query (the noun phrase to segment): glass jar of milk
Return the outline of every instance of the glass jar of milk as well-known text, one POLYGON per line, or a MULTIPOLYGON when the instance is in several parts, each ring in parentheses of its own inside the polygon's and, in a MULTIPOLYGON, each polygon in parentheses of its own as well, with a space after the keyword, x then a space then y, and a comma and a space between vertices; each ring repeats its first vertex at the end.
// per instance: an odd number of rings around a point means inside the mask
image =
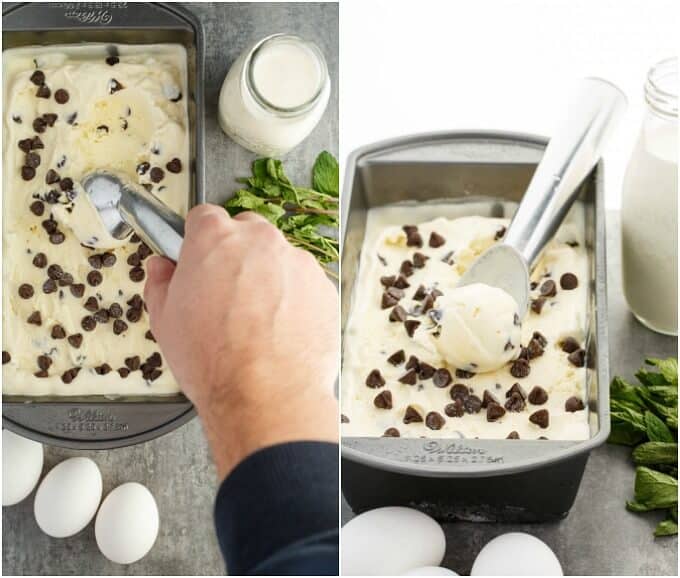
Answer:
POLYGON ((288 152, 308 136, 322 116, 329 100, 330 90, 330 81, 324 56, 316 45, 297 36, 285 34, 276 34, 261 40, 242 53, 229 70, 222 86, 219 101, 219 121, 224 132, 240 145, 263 156, 279 156, 288 152))
POLYGON ((630 308, 639 321, 652 330, 669 335, 677 335, 678 323, 678 235, 678 62, 676 57, 659 63, 649 71, 645 87, 647 109, 637 142, 626 172, 623 189, 622 212, 622 260, 624 293, 630 308))

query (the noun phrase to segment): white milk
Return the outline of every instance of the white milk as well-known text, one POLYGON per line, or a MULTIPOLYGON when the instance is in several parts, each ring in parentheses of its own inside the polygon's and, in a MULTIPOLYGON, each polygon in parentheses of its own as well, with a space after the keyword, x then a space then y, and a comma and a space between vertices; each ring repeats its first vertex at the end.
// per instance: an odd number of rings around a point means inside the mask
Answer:
MULTIPOLYGON (((674 117, 670 104, 666 115, 664 106, 651 95, 651 104, 627 170, 623 191, 622 220, 622 255, 624 292, 630 308, 637 318, 646 326, 660 333, 677 335, 678 319, 678 270, 677 265, 678 251, 678 141, 677 109, 674 117)), ((657 67, 650 72, 650 76, 656 72, 657 67)), ((648 102, 650 87, 648 82, 648 102)))
POLYGON ((219 102, 219 122, 225 133, 242 146, 263 156, 279 156, 288 152, 308 136, 323 115, 330 95, 330 81, 323 56, 315 45, 298 37, 289 35, 274 35, 259 42, 240 55, 227 74, 221 90, 219 102))

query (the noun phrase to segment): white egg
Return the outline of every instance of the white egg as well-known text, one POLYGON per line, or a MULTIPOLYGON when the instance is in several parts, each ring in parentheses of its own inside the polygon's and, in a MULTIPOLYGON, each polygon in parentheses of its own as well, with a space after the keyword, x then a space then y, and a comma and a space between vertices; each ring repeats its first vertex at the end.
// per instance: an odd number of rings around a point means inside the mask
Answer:
POLYGON ((74 457, 63 461, 50 470, 39 486, 35 496, 34 511, 36 521, 41 530, 52 537, 61 538, 74 535, 87 526, 96 513, 102 494, 102 478, 98 467, 91 459, 83 457, 74 457))
POLYGON ((19 503, 29 495, 36 485, 42 472, 43 462, 43 448, 41 444, 20 436, 3 428, 2 435, 2 506, 9 506, 19 503))
POLYGON ((501 535, 493 539, 485 545, 479 553, 473 565, 471 572, 471 576, 498 576, 502 575, 515 576, 562 576, 563 572, 558 559, 549 546, 539 539, 529 534, 513 532, 501 535))
POLYGON ((107 495, 100 508, 95 523, 95 535, 97 544, 103 555, 113 562, 121 564, 130 564, 144 557, 152 547, 158 534, 159 522, 158 510, 154 497, 146 487, 138 483, 130 482, 118 486, 107 495))
POLYGON ((343 527, 341 533, 342 575, 399 575, 415 568, 429 566, 439 566, 444 556, 446 543, 443 530, 435 520, 417 510, 403 507, 383 507, 366 512, 355 517, 343 527))
POLYGON ((426 566, 413 569, 403 574, 405 576, 458 576, 458 574, 450 569, 439 566, 426 566))

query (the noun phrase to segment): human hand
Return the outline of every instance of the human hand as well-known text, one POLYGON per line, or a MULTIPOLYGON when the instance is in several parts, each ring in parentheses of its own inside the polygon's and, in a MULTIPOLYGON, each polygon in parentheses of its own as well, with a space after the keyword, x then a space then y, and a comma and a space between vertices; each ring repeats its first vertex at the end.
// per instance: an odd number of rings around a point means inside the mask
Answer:
POLYGON ((232 219, 222 207, 201 204, 191 210, 186 218, 185 237, 177 265, 157 256, 148 261, 145 295, 152 331, 173 373, 187 397, 194 403, 203 422, 221 479, 246 456, 260 448, 277 443, 298 440, 337 441, 337 407, 332 388, 338 369, 338 298, 336 289, 311 254, 291 246, 276 228, 261 217, 247 211, 232 219))

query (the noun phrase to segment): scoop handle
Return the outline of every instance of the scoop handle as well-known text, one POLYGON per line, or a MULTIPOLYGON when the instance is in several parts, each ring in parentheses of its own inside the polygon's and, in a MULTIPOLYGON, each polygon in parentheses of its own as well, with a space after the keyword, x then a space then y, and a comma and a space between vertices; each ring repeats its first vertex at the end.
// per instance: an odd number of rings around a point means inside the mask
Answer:
POLYGON ((584 78, 578 87, 562 125, 550 141, 508 229, 503 242, 518 250, 530 268, 555 233, 578 195, 580 185, 599 161, 604 144, 621 118, 626 107, 626 98, 622 91, 609 82, 598 78, 584 78))
POLYGON ((119 204, 119 210, 124 219, 138 234, 150 248, 160 255, 166 257, 176 263, 178 260, 184 236, 184 219, 173 211, 151 194, 140 186, 126 183, 122 188, 119 204))

